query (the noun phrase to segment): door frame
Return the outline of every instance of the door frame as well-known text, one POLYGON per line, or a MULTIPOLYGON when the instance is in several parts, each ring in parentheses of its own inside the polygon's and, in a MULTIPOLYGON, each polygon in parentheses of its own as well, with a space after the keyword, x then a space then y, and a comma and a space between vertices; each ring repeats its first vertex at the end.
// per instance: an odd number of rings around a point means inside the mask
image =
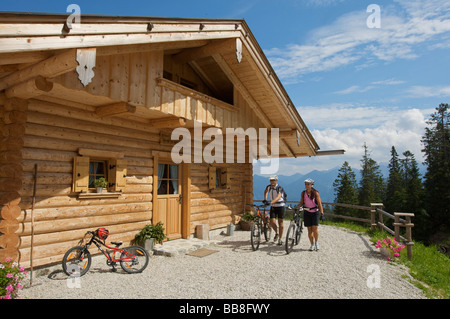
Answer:
MULTIPOLYGON (((179 181, 181 184, 181 234, 182 238, 186 239, 190 237, 190 204, 191 194, 190 190, 191 182, 190 170, 191 168, 189 163, 179 163, 179 181)), ((158 208, 158 196, 157 191, 158 179, 158 165, 160 162, 177 165, 172 161, 170 152, 156 151, 152 151, 153 159, 153 181, 152 212, 152 224, 155 225, 160 219, 158 208)))

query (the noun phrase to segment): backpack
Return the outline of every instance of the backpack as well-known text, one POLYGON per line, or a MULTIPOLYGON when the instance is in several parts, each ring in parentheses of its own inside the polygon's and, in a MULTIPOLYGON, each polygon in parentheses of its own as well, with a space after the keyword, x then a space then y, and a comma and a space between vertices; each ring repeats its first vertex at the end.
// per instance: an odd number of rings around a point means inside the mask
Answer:
MULTIPOLYGON (((278 186, 274 189, 277 191, 278 194, 280 186, 282 190, 282 197, 284 202, 288 201, 287 200, 287 194, 284 189, 284 187, 283 189, 280 185, 276 185, 278 186)), ((267 189, 270 189, 271 185, 269 185, 265 188, 267 189)))
POLYGON ((283 200, 285 203, 287 200, 287 194, 284 189, 285 188, 283 188, 279 185, 278 184, 276 188, 275 188, 278 194, 280 186, 282 190, 282 194, 283 200))

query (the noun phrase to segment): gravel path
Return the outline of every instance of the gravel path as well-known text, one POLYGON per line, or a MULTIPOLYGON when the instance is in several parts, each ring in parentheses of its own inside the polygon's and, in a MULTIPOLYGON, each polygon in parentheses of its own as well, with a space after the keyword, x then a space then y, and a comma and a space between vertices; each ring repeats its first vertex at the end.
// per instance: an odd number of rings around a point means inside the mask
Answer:
POLYGON ((48 298, 92 299, 97 298, 171 298, 245 299, 252 298, 267 299, 306 298, 390 298, 395 299, 425 298, 422 291, 409 283, 407 271, 402 266, 389 263, 370 242, 368 236, 331 226, 321 225, 319 229, 320 235, 320 251, 309 252, 309 240, 304 232, 299 245, 287 256, 284 247, 271 243, 262 243, 258 251, 252 251, 248 231, 235 231, 233 237, 219 236, 212 238, 222 240, 216 245, 209 248, 219 251, 202 258, 185 255, 174 257, 152 256, 146 270, 140 274, 125 274, 119 265, 117 273, 113 273, 105 262, 105 257, 93 258, 91 269, 86 275, 80 278, 81 288, 68 288, 67 276, 59 270, 55 271, 49 276, 41 276, 34 279, 33 287, 22 290, 18 297, 23 299, 48 298), (367 282, 377 274, 373 271, 379 269, 380 279, 380 288, 369 288, 367 282))

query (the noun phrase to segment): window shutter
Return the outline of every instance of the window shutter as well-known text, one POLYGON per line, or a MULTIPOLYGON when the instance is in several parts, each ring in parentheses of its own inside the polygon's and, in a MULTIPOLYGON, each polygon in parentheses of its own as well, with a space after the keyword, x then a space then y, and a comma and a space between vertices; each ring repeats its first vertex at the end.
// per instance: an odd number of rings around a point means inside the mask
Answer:
POLYGON ((120 159, 110 160, 111 173, 110 175, 111 181, 109 182, 113 185, 112 190, 117 192, 122 191, 124 190, 126 186, 127 166, 127 161, 125 160, 120 159))
POLYGON ((227 168, 222 170, 222 177, 221 181, 222 185, 220 185, 224 188, 229 189, 231 188, 231 173, 229 168, 227 168))
POLYGON ((216 183, 216 167, 209 167, 209 188, 210 190, 215 189, 216 183))
POLYGON ((73 192, 87 192, 89 185, 89 161, 90 161, 89 157, 80 156, 78 157, 74 157, 73 174, 73 192))

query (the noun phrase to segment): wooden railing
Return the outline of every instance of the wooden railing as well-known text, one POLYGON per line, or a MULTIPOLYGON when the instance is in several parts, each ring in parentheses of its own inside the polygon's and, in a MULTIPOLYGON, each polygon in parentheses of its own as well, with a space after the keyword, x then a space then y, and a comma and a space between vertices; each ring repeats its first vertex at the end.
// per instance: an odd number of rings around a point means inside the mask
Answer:
POLYGON ((157 101, 156 106, 150 107, 150 109, 159 111, 163 113, 173 115, 190 120, 196 120, 208 125, 219 127, 232 127, 232 121, 236 120, 237 112, 240 108, 202 93, 163 78, 159 78, 155 81, 159 89, 157 92, 157 101))
MULTIPOLYGON (((371 207, 338 203, 322 202, 322 205, 326 205, 354 209, 362 210, 370 212, 370 218, 362 218, 358 217, 341 215, 332 213, 326 213, 326 217, 332 217, 345 219, 370 224, 372 232, 378 227, 394 236, 397 241, 401 241, 405 243, 407 250, 407 255, 410 260, 412 257, 412 247, 414 243, 412 240, 412 228, 415 225, 411 222, 411 218, 414 217, 414 214, 408 213, 395 212, 393 215, 381 209, 384 205, 381 203, 371 203, 371 207), (384 216, 394 220, 393 227, 394 225, 394 230, 390 229, 384 222, 384 216), (405 227, 405 237, 400 235, 400 227, 405 227)), ((296 201, 287 201, 286 204, 293 204, 294 207, 300 202, 296 201)), ((254 200, 254 202, 262 202, 262 200, 254 200)))

